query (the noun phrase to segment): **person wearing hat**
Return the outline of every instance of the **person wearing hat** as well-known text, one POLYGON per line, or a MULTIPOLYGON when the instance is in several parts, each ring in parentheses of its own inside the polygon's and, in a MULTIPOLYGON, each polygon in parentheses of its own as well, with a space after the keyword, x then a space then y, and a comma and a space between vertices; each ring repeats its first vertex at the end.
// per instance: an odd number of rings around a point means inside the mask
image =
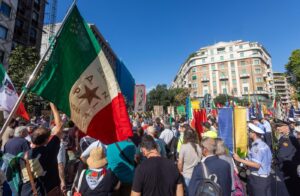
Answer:
POLYGON ((300 126, 296 126, 295 129, 296 138, 298 142, 299 146, 300 144, 300 126))
POLYGON ((203 126, 204 131, 202 135, 203 138, 207 137, 209 138, 216 139, 218 136, 216 131, 212 130, 211 129, 211 124, 209 122, 205 122, 202 124, 203 126))
POLYGON ((111 170, 106 168, 107 162, 105 152, 102 147, 94 147, 91 151, 89 156, 87 160, 88 169, 82 171, 78 179, 75 183, 76 185, 75 190, 82 195, 87 195, 91 196, 95 195, 112 195, 113 191, 119 189, 120 183, 118 179, 115 175, 111 170))
POLYGON ((232 157, 237 161, 242 163, 248 167, 251 171, 249 177, 248 175, 247 187, 249 191, 249 195, 254 196, 271 196, 271 177, 270 173, 271 171, 272 155, 271 151, 269 147, 266 143, 261 140, 261 137, 264 133, 264 131, 255 125, 251 123, 248 124, 249 130, 249 136, 251 140, 253 140, 250 151, 248 156, 248 160, 241 159, 235 152, 232 157))
POLYGON ((279 135, 278 144, 277 143, 278 148, 276 152, 276 162, 279 168, 280 172, 283 177, 286 186, 290 195, 297 195, 298 187, 300 183, 300 179, 297 175, 297 166, 300 162, 300 155, 299 144, 294 136, 295 135, 290 134, 290 130, 288 125, 284 122, 279 122, 275 124, 277 133, 279 135))

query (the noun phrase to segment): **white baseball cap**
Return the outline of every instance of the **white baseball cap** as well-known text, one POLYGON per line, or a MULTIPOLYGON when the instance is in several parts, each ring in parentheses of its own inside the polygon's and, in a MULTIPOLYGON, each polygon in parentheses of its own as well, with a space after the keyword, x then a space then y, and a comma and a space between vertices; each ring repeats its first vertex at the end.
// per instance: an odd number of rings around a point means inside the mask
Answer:
POLYGON ((248 123, 248 127, 253 131, 260 134, 264 134, 265 133, 262 129, 255 125, 251 123, 248 123))

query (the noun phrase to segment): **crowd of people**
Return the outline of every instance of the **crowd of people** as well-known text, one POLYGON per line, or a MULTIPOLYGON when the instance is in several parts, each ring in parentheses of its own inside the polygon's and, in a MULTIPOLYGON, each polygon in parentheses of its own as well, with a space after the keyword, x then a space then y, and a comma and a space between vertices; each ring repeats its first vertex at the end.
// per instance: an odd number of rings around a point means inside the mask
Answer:
POLYGON ((253 115, 248 123, 249 151, 247 158, 242 158, 237 153, 229 151, 224 141, 218 137, 218 119, 208 115, 208 121, 202 124, 204 132, 200 134, 189 126, 189 122, 183 117, 176 116, 175 119, 166 116, 159 118, 145 118, 139 115, 131 117, 133 136, 126 140, 107 145, 98 140, 82 134, 72 122, 61 116, 54 105, 50 104, 51 109, 54 117, 52 122, 44 118, 35 118, 28 124, 13 119, 3 134, 1 148, 0 195, 10 196, 53 195, 57 196, 62 195, 130 195, 134 196, 173 195, 183 196, 214 195, 233 196, 252 195, 256 196, 287 195, 298 195, 297 185, 300 185, 300 128, 295 119, 290 118, 288 122, 280 121, 275 121, 266 117, 259 119, 253 115))

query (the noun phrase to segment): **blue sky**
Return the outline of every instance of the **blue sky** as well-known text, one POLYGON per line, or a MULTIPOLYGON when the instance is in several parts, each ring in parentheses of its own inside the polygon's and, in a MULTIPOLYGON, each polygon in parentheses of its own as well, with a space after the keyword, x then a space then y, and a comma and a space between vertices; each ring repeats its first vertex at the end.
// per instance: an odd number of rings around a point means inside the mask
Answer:
MULTIPOLYGON (((84 18, 90 23, 96 24, 98 28, 107 40, 120 59, 123 60, 135 79, 137 84, 145 84, 148 90, 160 83, 171 84, 180 66, 191 53, 204 46, 210 45, 220 41, 228 41, 233 40, 258 41, 268 50, 272 57, 273 71, 284 71, 284 67, 292 50, 300 48, 300 0, 294 0, 179 0, 78 0, 78 6, 84 18)), ((72 0, 58 1, 57 21, 61 21, 72 0)))

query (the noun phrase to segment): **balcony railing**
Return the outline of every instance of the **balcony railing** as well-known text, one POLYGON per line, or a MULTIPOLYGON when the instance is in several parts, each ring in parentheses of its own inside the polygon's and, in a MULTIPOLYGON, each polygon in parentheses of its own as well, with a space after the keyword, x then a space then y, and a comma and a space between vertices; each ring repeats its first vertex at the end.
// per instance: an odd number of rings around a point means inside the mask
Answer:
POLYGON ((250 74, 246 73, 242 73, 244 74, 240 74, 240 78, 246 78, 250 77, 250 74))
POLYGON ((202 78, 201 81, 204 82, 209 82, 209 79, 207 78, 202 78))
POLYGON ((228 80, 228 76, 220 76, 220 80, 228 80))

